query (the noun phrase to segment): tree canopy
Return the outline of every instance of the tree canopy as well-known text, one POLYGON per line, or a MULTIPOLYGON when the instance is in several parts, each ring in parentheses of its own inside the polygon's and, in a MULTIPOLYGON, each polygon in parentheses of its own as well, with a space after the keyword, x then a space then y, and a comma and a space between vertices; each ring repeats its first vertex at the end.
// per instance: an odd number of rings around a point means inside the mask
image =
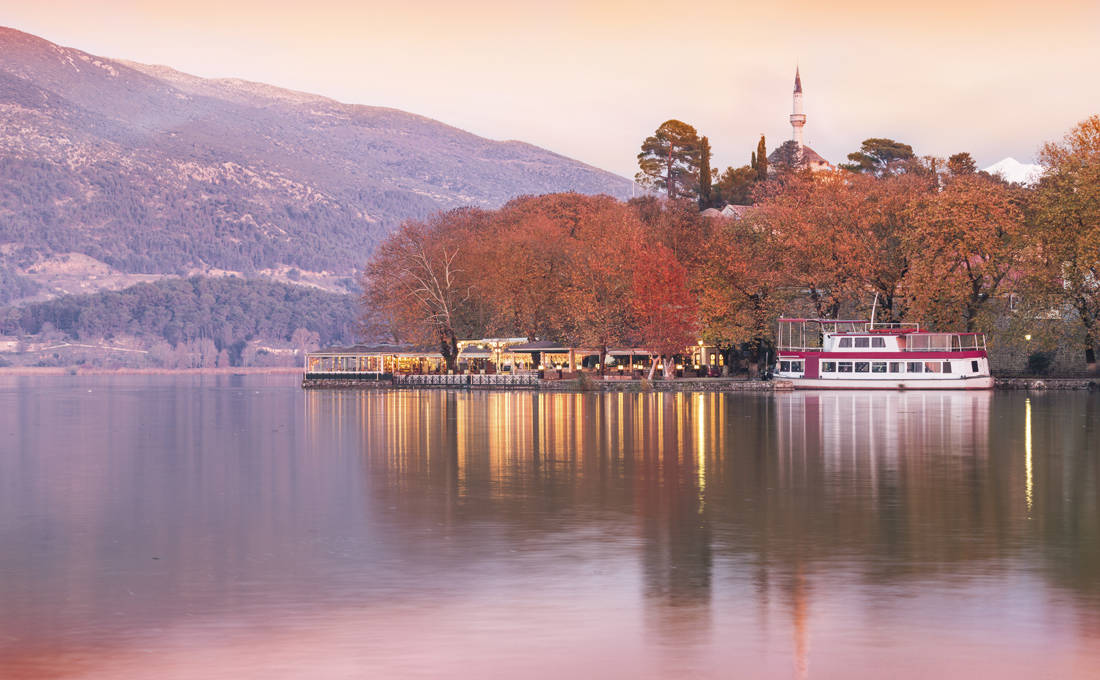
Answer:
POLYGON ((915 155, 911 146, 888 138, 870 138, 863 141, 859 150, 848 154, 849 163, 839 165, 842 169, 879 176, 885 174, 893 174, 903 171, 909 162, 915 159, 915 155))
MULTIPOLYGON (((701 140, 693 126, 673 118, 661 124, 653 135, 644 140, 637 158, 640 170, 636 177, 639 184, 665 193, 668 198, 697 198, 703 152, 701 140)), ((708 145, 705 153, 710 154, 708 145)), ((709 168, 709 154, 706 159, 709 168)))

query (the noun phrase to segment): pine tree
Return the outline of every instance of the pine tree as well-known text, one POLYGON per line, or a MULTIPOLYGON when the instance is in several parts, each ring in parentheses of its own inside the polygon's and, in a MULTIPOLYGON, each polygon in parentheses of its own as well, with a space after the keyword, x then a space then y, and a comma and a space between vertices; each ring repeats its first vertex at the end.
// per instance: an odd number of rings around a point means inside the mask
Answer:
POLYGON ((694 127, 677 120, 668 120, 659 127, 654 134, 643 141, 638 158, 640 171, 635 177, 636 181, 643 186, 665 191, 669 199, 690 198, 697 184, 700 140, 694 127))

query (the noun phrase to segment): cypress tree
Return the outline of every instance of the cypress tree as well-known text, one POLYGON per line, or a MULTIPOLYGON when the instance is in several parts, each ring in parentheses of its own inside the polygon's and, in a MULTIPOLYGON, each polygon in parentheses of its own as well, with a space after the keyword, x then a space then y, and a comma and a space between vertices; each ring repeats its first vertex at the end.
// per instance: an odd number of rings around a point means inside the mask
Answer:
POLYGON ((711 199, 711 179, 710 158, 712 154, 708 137, 704 136, 700 139, 699 146, 698 171, 699 175, 698 203, 701 210, 710 207, 711 199))
POLYGON ((767 180, 768 161, 767 157, 765 136, 762 134, 757 147, 756 155, 756 163, 755 168, 757 171, 757 177, 758 181, 763 181, 767 180))

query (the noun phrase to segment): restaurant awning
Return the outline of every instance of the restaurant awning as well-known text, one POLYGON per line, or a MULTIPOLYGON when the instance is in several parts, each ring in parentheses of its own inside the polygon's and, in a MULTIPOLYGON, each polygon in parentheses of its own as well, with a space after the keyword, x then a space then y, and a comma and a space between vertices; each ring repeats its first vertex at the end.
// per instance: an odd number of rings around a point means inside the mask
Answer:
POLYGON ((534 353, 538 352, 553 353, 567 353, 571 349, 553 341, 536 341, 532 342, 508 347, 505 351, 516 353, 534 353))

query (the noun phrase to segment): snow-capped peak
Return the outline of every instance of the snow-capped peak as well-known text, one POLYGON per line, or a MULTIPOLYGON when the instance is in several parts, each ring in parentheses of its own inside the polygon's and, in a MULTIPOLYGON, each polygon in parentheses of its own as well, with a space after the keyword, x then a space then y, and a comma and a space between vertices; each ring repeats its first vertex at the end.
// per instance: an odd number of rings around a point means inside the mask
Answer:
POLYGON ((1023 164, 1010 156, 982 170, 992 175, 998 175, 1008 182, 1028 185, 1036 183, 1042 174, 1043 170, 1042 166, 1035 164, 1023 164))

